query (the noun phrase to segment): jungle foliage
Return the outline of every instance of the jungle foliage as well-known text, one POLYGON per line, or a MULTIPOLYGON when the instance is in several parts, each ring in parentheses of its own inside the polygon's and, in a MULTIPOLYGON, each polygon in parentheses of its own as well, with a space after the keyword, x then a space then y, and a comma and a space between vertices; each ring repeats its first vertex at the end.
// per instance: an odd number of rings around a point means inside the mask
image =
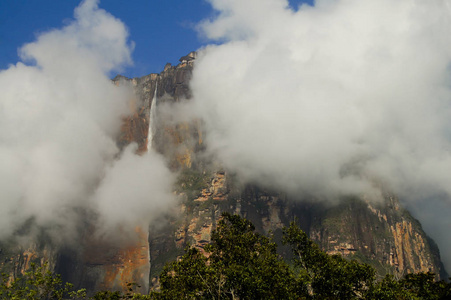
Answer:
POLYGON ((277 245, 271 238, 256 232, 251 222, 236 215, 225 213, 212 234, 211 241, 203 250, 192 247, 187 247, 183 256, 176 260, 167 264, 160 275, 160 289, 144 295, 133 291, 135 284, 129 283, 127 292, 102 291, 88 298, 85 290, 74 291, 69 283, 63 284, 60 277, 42 269, 34 267, 22 277, 11 280, 4 274, 0 289, 1 299, 108 299, 112 300, 129 299, 352 299, 451 299, 451 282, 437 281, 434 273, 409 274, 397 281, 391 274, 380 280, 376 280, 375 270, 370 265, 344 259, 338 255, 329 255, 322 251, 294 222, 284 230, 283 242, 291 247, 294 259, 292 265, 285 262, 277 252, 277 245))

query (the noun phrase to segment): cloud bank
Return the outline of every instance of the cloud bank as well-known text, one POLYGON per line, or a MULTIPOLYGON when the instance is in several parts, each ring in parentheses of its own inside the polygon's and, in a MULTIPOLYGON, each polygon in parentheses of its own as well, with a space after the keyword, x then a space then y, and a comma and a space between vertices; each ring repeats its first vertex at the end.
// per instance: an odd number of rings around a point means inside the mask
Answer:
POLYGON ((24 63, 20 62, 0 72, 0 202, 0 238, 9 237, 26 221, 33 220, 36 225, 67 233, 74 229, 79 209, 94 212, 102 223, 125 226, 142 224, 145 212, 148 219, 171 202, 170 193, 173 179, 160 157, 152 153, 142 156, 136 156, 130 147, 120 156, 116 143, 122 117, 129 113, 127 100, 131 98, 131 90, 114 86, 108 76, 110 72, 120 70, 121 66, 131 63, 132 44, 128 40, 128 33, 123 23, 98 7, 98 0, 85 0, 75 9, 74 20, 61 29, 55 29, 38 36, 35 42, 23 46, 19 52, 24 63))
MULTIPOLYGON (((451 7, 447 1, 389 0, 317 0, 314 7, 303 5, 292 11, 285 0, 209 0, 218 16, 199 25, 199 31, 208 38, 220 43, 200 50, 191 84, 195 105, 207 126, 206 144, 223 164, 250 182, 260 182, 299 194, 313 195, 318 198, 334 199, 337 195, 360 194, 376 199, 381 195, 380 187, 396 193, 412 208, 424 207, 429 213, 417 214, 425 227, 436 229, 431 234, 443 249, 450 249, 449 218, 436 218, 446 210, 451 215, 451 89, 450 73, 451 51, 451 7), (427 205, 428 200, 438 198, 441 205, 427 205)), ((447 268, 451 269, 451 256, 442 251, 447 268)))

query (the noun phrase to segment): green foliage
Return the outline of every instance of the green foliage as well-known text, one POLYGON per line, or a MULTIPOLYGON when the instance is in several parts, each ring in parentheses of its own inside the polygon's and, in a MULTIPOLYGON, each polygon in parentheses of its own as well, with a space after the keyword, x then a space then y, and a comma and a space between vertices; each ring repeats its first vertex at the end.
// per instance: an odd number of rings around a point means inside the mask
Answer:
MULTIPOLYGON (((90 298, 94 300, 157 299, 324 299, 416 300, 421 299, 427 300, 451 299, 451 284, 444 281, 436 281, 433 273, 425 273, 409 274, 401 280, 396 280, 392 275, 388 275, 381 281, 375 281, 375 270, 369 265, 360 263, 355 260, 348 261, 337 255, 327 255, 300 229, 293 222, 288 228, 284 228, 284 243, 290 245, 294 256, 294 262, 291 267, 276 253, 277 246, 272 239, 256 232, 252 223, 238 216, 224 213, 216 230, 212 232, 211 242, 202 252, 196 248, 187 247, 183 256, 176 261, 166 264, 160 276, 161 291, 151 291, 149 296, 134 292, 135 283, 127 283, 127 292, 111 291, 100 291, 90 298)), ((71 284, 62 282, 61 277, 45 270, 47 265, 37 268, 33 263, 31 270, 13 281, 4 273, 0 285, 0 299, 10 300, 61 299, 87 299, 85 289, 74 291, 71 284)))
POLYGON ((178 178, 176 186, 178 191, 186 193, 189 200, 193 200, 200 193, 202 189, 208 186, 208 182, 210 177, 207 173, 191 169, 183 169, 178 178))
POLYGON ((204 248, 205 253, 201 253, 198 249, 188 247, 180 259, 166 265, 160 277, 161 292, 151 292, 152 299, 297 299, 450 299, 451 284, 443 281, 436 282, 432 273, 409 274, 403 280, 395 280, 393 276, 387 276, 381 281, 376 281, 374 268, 367 264, 362 264, 355 260, 348 261, 337 255, 327 255, 300 229, 293 222, 288 228, 284 228, 284 243, 289 244, 294 255, 294 264, 292 268, 276 254, 277 245, 269 238, 255 232, 254 226, 248 221, 237 216, 225 213, 217 228, 212 234, 212 242, 204 248))
POLYGON ((284 229, 284 242, 291 246, 295 261, 295 265, 298 270, 298 279, 303 287, 300 293, 304 298, 335 299, 362 299, 375 279, 375 270, 370 266, 366 264, 361 264, 354 260, 348 261, 337 255, 328 255, 319 249, 319 248, 313 241, 308 238, 307 234, 300 229, 293 223, 289 227, 284 229))
POLYGON ((420 299, 428 300, 451 299, 451 283, 448 283, 442 280, 437 282, 435 279, 435 274, 429 272, 424 273, 409 274, 400 280, 395 280, 392 275, 387 275, 382 281, 375 284, 369 293, 367 299, 379 299, 383 300, 400 299, 420 299))
POLYGON ((183 256, 179 261, 168 264, 163 271, 160 278, 161 288, 160 299, 173 299, 177 298, 186 299, 295 299, 294 289, 295 281, 293 275, 288 266, 279 256, 276 252, 277 246, 271 239, 255 232, 252 224, 245 219, 225 213, 222 220, 218 224, 218 228, 212 234, 212 242, 205 247, 205 255, 195 248, 188 248, 183 256))
POLYGON ((430 272, 426 273, 407 274, 400 282, 405 290, 416 296, 421 299, 428 299, 432 300, 439 299, 451 299, 451 283, 447 283, 444 281, 435 281, 435 274, 430 272))
MULTIPOLYGON (((25 273, 21 276, 15 279, 11 279, 8 275, 3 273, 0 285, 0 299, 5 300, 38 300, 87 299, 86 293, 86 289, 73 290, 73 285, 69 283, 63 283, 60 275, 56 275, 47 270, 47 264, 37 268, 35 264, 31 264, 31 270, 25 273)), ((100 300, 114 300, 137 299, 151 299, 149 295, 142 295, 133 291, 137 285, 134 283, 127 283, 128 289, 126 293, 119 292, 103 291, 97 293, 89 299, 100 300)))
POLYGON ((395 280, 393 276, 389 274, 387 274, 382 281, 375 283, 369 290, 366 299, 383 300, 390 300, 413 299, 417 299, 412 294, 405 290, 404 290, 402 285, 399 281, 395 280))
POLYGON ((160 282, 162 289, 162 294, 156 293, 154 294, 161 299, 175 299, 179 298, 184 299, 193 299, 208 292, 209 288, 208 286, 212 280, 214 275, 211 268, 206 264, 207 258, 195 248, 187 248, 185 253, 180 261, 177 261, 167 264, 161 273, 160 282))
POLYGON ((139 293, 134 292, 134 288, 139 286, 135 283, 127 283, 127 292, 124 294, 123 292, 117 291, 102 291, 98 292, 91 298, 89 299, 98 300, 119 300, 134 299, 139 300, 154 299, 149 295, 143 295, 139 293))
POLYGON ((29 300, 40 299, 53 299, 57 300, 66 299, 84 299, 86 296, 85 288, 74 292, 72 284, 68 283, 63 284, 60 276, 52 274, 50 271, 45 271, 47 265, 37 268, 35 264, 31 264, 31 270, 27 272, 22 276, 11 280, 7 274, 2 274, 2 279, 0 287, 0 299, 16 300, 23 299, 29 300))

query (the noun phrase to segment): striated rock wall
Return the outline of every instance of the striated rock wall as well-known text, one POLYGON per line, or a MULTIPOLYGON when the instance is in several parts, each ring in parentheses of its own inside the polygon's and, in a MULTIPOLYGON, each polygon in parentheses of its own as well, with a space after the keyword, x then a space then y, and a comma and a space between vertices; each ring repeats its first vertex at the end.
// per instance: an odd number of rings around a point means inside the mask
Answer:
POLYGON ((149 254, 148 231, 137 227, 135 230, 135 235, 125 240, 110 240, 86 234, 80 241, 78 246, 60 248, 58 262, 55 269, 57 273, 61 274, 64 280, 73 283, 76 288, 86 288, 90 292, 102 290, 127 290, 126 283, 133 282, 139 285, 137 291, 144 293, 148 292, 149 286, 150 259, 149 254))
POLYGON ((31 264, 33 263, 37 266, 46 266, 45 270, 54 270, 58 259, 58 254, 57 247, 33 242, 25 246, 17 244, 17 242, 2 242, 0 245, 0 274, 5 273, 10 275, 10 281, 22 275, 31 268, 31 264))
MULTIPOLYGON (((275 240, 281 242, 282 228, 294 220, 319 244, 322 249, 331 254, 340 254, 350 259, 356 259, 374 266, 380 277, 388 273, 400 278, 408 273, 432 271, 445 279, 447 275, 440 260, 438 249, 434 243, 430 241, 418 222, 406 211, 401 208, 398 199, 387 194, 384 203, 372 204, 361 198, 344 199, 340 204, 329 206, 321 203, 299 199, 293 199, 285 195, 253 186, 237 187, 225 172, 197 172, 192 170, 183 172, 180 194, 184 199, 180 209, 180 217, 173 220, 172 224, 156 235, 150 234, 151 249, 159 249, 151 252, 152 267, 151 276, 154 286, 157 282, 157 277, 166 261, 177 258, 188 244, 201 249, 210 241, 210 235, 222 213, 226 211, 238 214, 252 221, 260 233, 272 234, 275 240), (191 186, 184 183, 193 182, 191 186)), ((290 254, 287 248, 282 247, 281 253, 289 260, 290 254)))
POLYGON ((376 204, 367 202, 363 199, 354 198, 348 199, 337 206, 325 210, 312 227, 311 236, 319 242, 320 246, 330 254, 340 254, 346 257, 355 258, 375 266, 380 274, 390 273, 400 277, 408 273, 430 271, 445 277, 444 269, 439 259, 438 249, 429 239, 422 229, 420 224, 405 210, 400 207, 399 200, 391 195, 386 195, 384 202, 376 204))

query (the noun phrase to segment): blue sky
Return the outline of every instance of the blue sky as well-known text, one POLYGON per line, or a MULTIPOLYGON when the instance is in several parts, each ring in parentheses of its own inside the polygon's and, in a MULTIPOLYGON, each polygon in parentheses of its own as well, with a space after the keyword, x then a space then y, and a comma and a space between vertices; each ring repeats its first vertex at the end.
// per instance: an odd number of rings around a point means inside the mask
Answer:
MULTIPOLYGON (((135 0, 131 1, 117 0, 105 0, 100 2, 100 7, 106 10, 124 22, 129 30, 130 38, 135 44, 133 55, 134 65, 124 70, 124 75, 131 77, 137 77, 161 71, 167 62, 174 64, 178 63, 179 58, 207 43, 207 41, 199 37, 194 28, 198 22, 215 14, 206 0, 135 0)), ((79 4, 80 0, 0 0, 0 69, 6 69, 9 64, 14 64, 19 60, 17 49, 25 43, 33 41, 36 35, 53 28, 59 28, 72 18, 74 8, 79 4)), ((290 0, 291 6, 296 6, 302 2, 312 3, 310 0, 290 0)))

